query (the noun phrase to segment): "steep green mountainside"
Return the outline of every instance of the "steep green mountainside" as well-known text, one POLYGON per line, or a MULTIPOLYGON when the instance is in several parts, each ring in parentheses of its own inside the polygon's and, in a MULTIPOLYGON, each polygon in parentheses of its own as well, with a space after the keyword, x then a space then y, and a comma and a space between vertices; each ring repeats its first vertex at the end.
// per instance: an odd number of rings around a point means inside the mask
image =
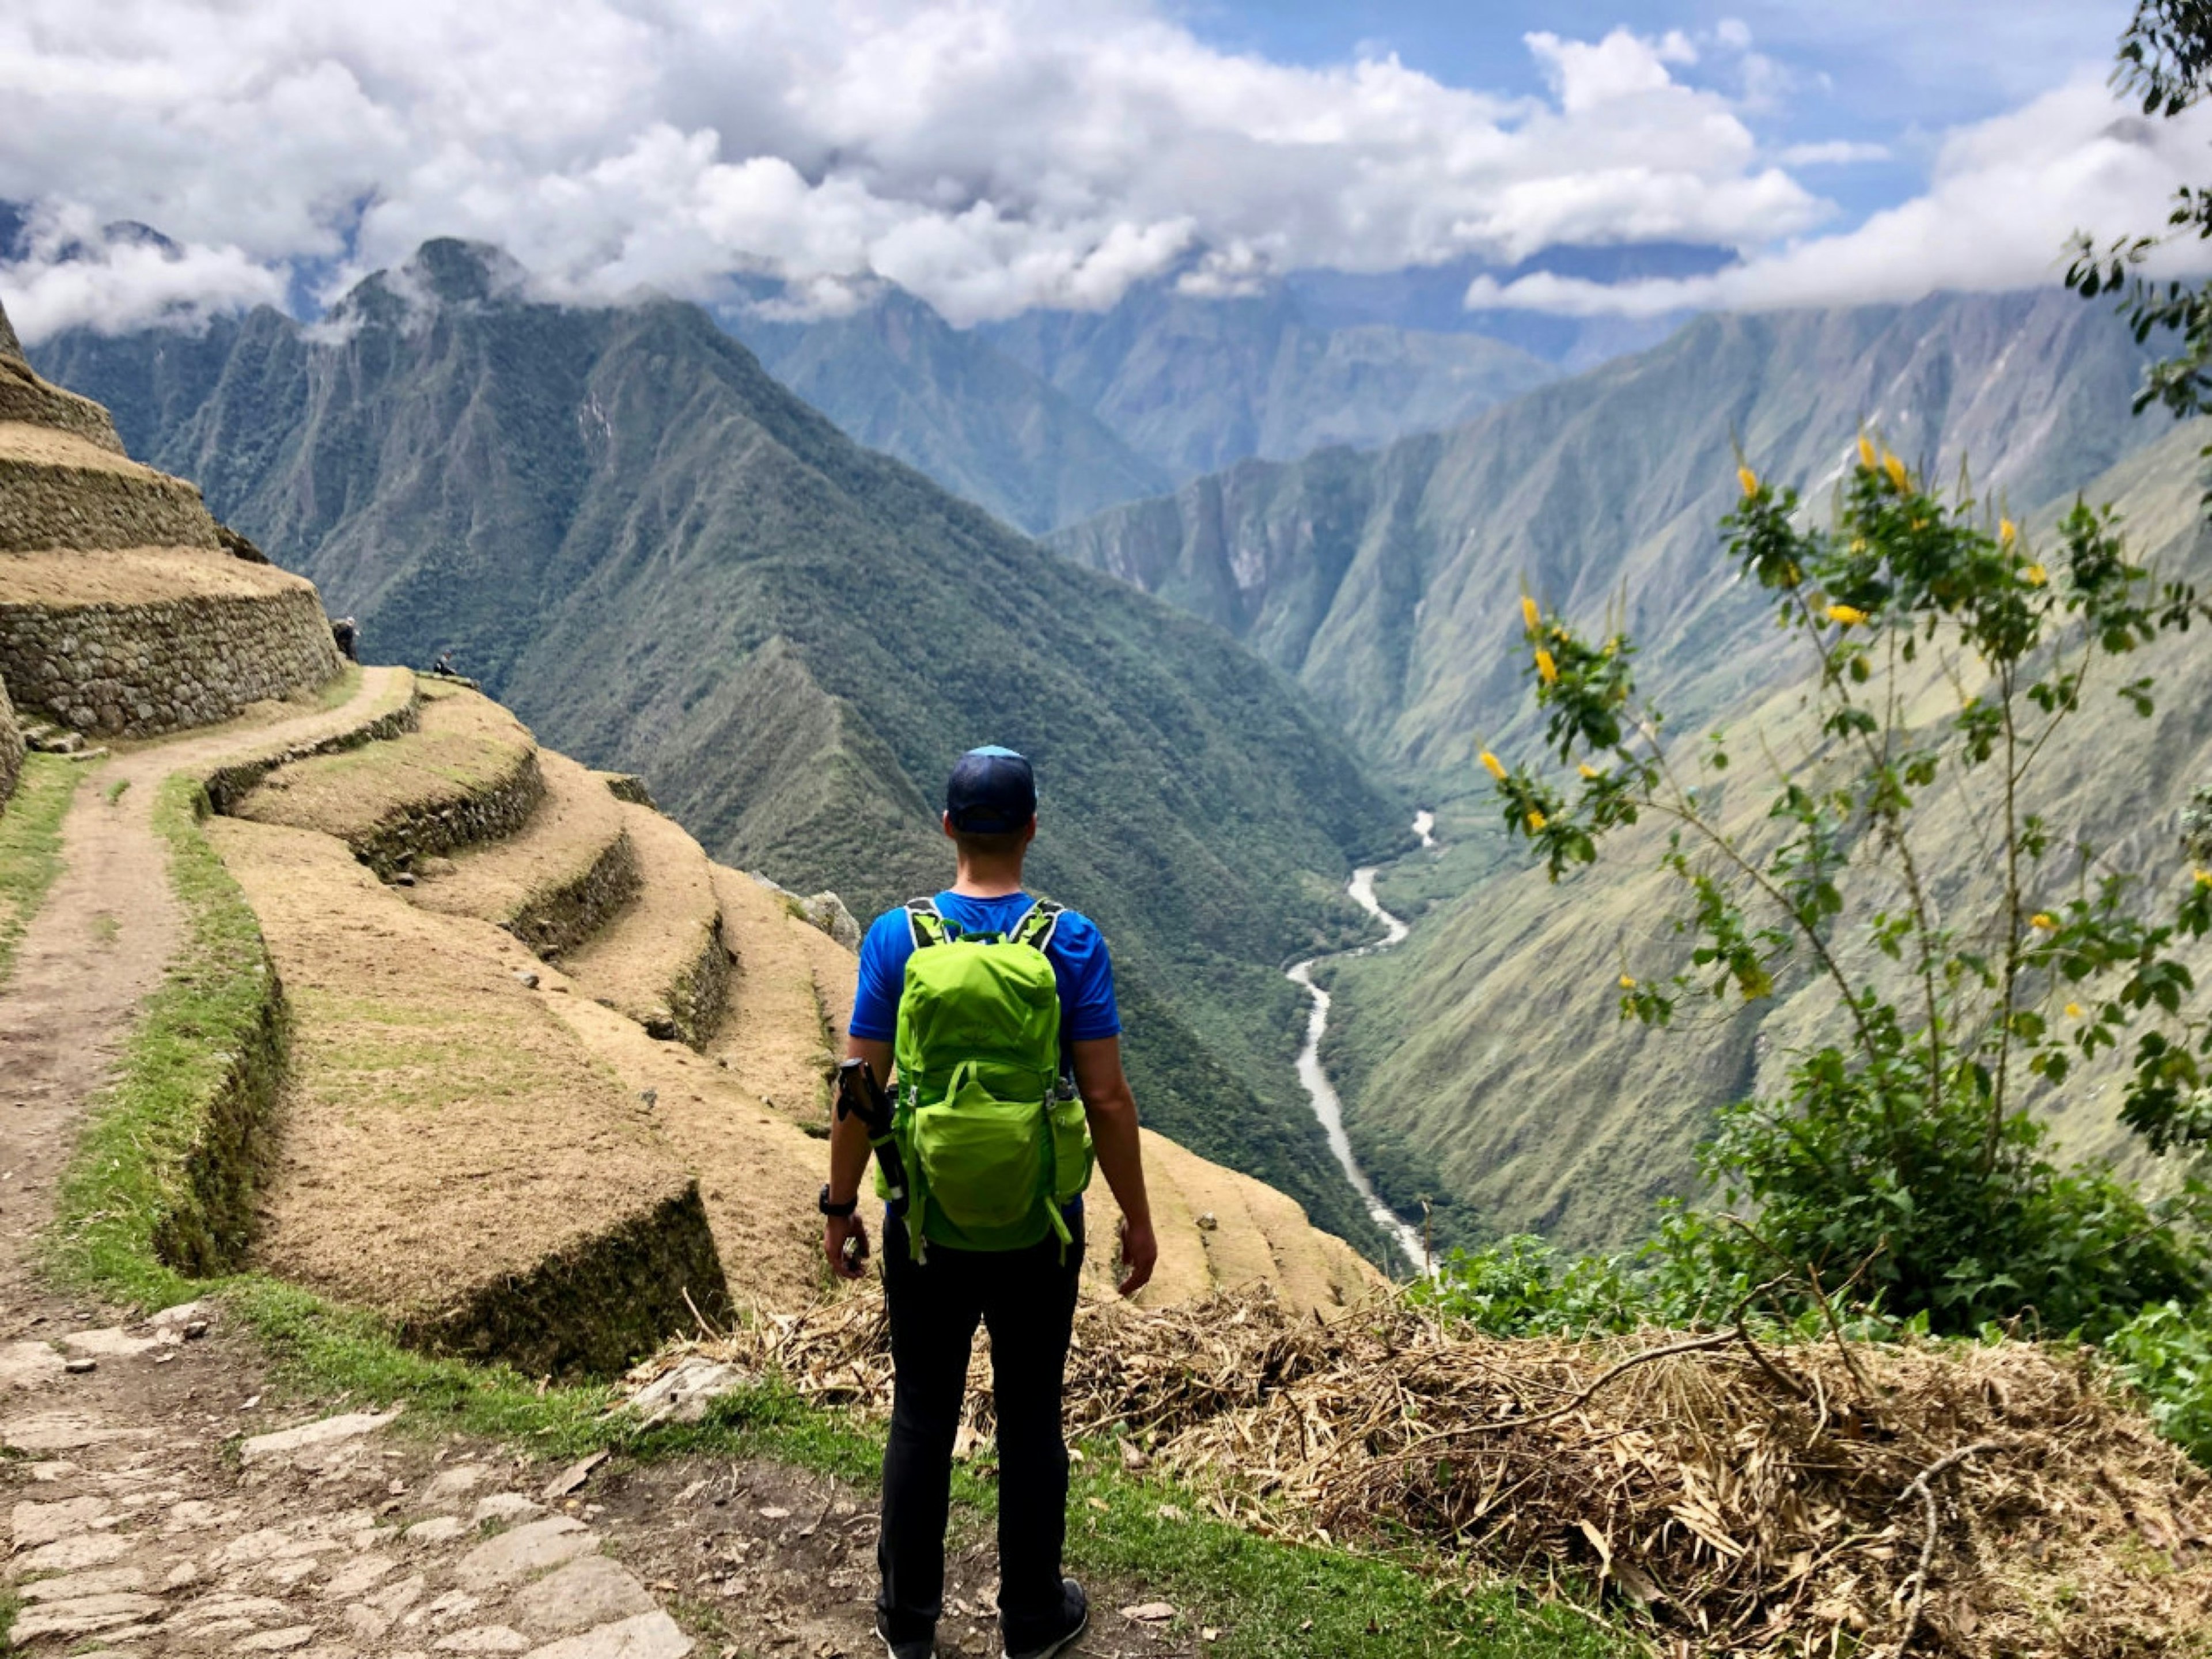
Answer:
MULTIPOLYGON (((1432 906, 1398 953, 1345 963, 1333 981, 1340 1012, 1328 1058, 1345 1094, 1352 1142, 1394 1204, 1439 1190, 1461 1201, 1482 1230, 1540 1229, 1576 1245, 1620 1243, 1650 1227, 1654 1198, 1691 1189, 1693 1148, 1716 1107, 1733 1097, 1778 1091, 1791 1054, 1824 1041, 1838 1014, 1825 981, 1789 978, 1773 999, 1746 1008, 1688 1007, 1672 1030, 1653 1030, 1618 1019, 1618 975, 1659 976, 1680 965, 1684 943, 1668 923, 1682 905, 1680 883, 1654 872, 1661 836, 1625 838, 1600 865, 1555 885, 1505 857, 1469 801, 1455 828, 1467 849, 1408 861, 1382 884, 1383 902, 1412 914, 1450 881, 1446 867, 1463 858, 1459 879, 1485 862, 1495 876, 1432 906)), ((2188 878, 2179 852, 2178 817, 2191 790, 2212 776, 2212 659, 2194 632, 2131 658, 2124 675, 2158 678, 2156 717, 2139 720, 2113 691, 2118 673, 2096 684, 2022 811, 2039 812, 2068 841, 2087 833, 2112 863, 2166 891, 2188 878)), ((2084 485, 2088 500, 2118 504, 2134 553, 2167 574, 2212 584, 2212 539, 2202 512, 2202 422, 2166 434, 2084 485)), ((1949 794, 1927 803, 1914 842, 1939 914, 1985 915, 1999 874, 1984 860, 1967 801, 1949 794)), ((1729 774, 1740 831, 1753 836, 1769 792, 1758 756, 1814 753, 1802 692, 1791 687, 1747 702, 1727 719, 1731 749, 1743 763, 1729 774)), ((2069 1152, 2140 1160, 2140 1149, 2113 1117, 2120 1054, 2032 1100, 2069 1152)), ((1863 983, 1895 973, 1872 956, 1856 912, 1837 927, 1844 968, 1863 983)), ((2057 860, 2041 904, 2070 896, 2073 878, 2057 860)), ((1922 706, 1929 720, 1956 706, 1948 687, 1932 684, 1922 706)), ((2059 504, 2028 517, 2029 537, 2047 536, 2059 504)), ((1727 556, 1708 538, 1708 569, 1723 569, 1727 556)), ((1695 747, 1701 726, 1678 727, 1676 744, 1695 747)))
POLYGON ((659 799, 717 855, 805 890, 830 884, 863 911, 934 886, 948 866, 933 801, 952 756, 976 741, 1003 741, 1035 756, 1047 799, 1036 882, 1096 915, 1117 944, 1135 1078, 1152 1121, 1195 1149, 1284 1187, 1329 1229, 1378 1249, 1294 1081, 1300 998, 1277 972, 1284 958, 1358 931, 1340 888, 1347 863, 1398 838, 1397 815, 1287 680, 1210 627, 1055 557, 897 463, 858 447, 782 387, 701 310, 672 302, 582 311, 513 300, 487 251, 432 242, 404 272, 371 278, 313 330, 265 311, 194 336, 64 337, 40 353, 42 371, 110 404, 138 453, 199 480, 219 513, 315 579, 333 610, 359 616, 369 658, 420 662, 446 646, 555 747, 648 776, 659 799))
POLYGON ((850 315, 803 321, 775 320, 759 309, 730 311, 720 318, 777 378, 863 445, 884 450, 1021 529, 1041 533, 1118 503, 1161 492, 1172 483, 1167 470, 1138 455, 1091 413, 974 332, 955 330, 926 303, 892 288, 850 315))
POLYGON ((980 331, 1002 350, 1091 412, 1139 453, 1181 480, 1252 457, 1288 460, 1328 445, 1377 446, 1412 433, 1454 425, 1480 411, 1558 378, 1558 369, 1521 349, 1479 334, 1416 331, 1380 323, 1325 328, 1308 321, 1297 298, 1280 287, 1251 298, 1201 299, 1147 284, 1103 313, 1035 312, 980 331))
POLYGON ((1627 624, 1656 660, 1669 706, 1691 717, 1736 707, 1775 682, 1774 643, 1757 603, 1734 591, 1711 556, 1711 529, 1737 491, 1731 447, 1737 441, 1776 479, 1815 490, 1836 476, 1862 422, 1877 425, 1899 452, 1948 472, 1966 457, 1982 486, 2026 507, 2081 485, 2160 431, 2156 421, 2124 418, 2145 356, 2106 311, 2056 293, 1941 297, 1904 307, 1701 318, 1653 350, 1534 391, 1447 433, 1410 438, 1369 455, 1328 451, 1286 466, 1249 462, 1055 534, 1051 544, 1078 562, 1118 575, 1231 629, 1316 693, 1356 739, 1443 789, 1465 775, 1474 736, 1511 738, 1519 727, 1517 594, 1524 580, 1547 599, 1588 616, 1625 597, 1627 624))

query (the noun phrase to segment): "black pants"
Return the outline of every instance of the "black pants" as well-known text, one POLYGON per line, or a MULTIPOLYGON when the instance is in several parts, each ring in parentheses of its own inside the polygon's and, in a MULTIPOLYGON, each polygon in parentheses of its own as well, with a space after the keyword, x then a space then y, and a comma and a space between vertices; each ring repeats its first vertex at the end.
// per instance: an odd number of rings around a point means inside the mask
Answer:
POLYGON ((895 1370, 894 1409, 884 1462, 878 1607, 894 1641, 918 1640, 933 1632, 941 1610, 951 1456, 964 1399, 972 1338, 980 1320, 989 1332, 997 1425, 1001 1626, 1010 1649, 1036 1645, 1057 1634, 1069 1465, 1061 1426, 1062 1387, 1083 1246, 1080 1212, 1069 1218, 1074 1237, 1064 1257, 1055 1235, 1022 1252, 979 1253, 930 1246, 921 1265, 912 1261, 902 1219, 889 1222, 883 1258, 895 1370))

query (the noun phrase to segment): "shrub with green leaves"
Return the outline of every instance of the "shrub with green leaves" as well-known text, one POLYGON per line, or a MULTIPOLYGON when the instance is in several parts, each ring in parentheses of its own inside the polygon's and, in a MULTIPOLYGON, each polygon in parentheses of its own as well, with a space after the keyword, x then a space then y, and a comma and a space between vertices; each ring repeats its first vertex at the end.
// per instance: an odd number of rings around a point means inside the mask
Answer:
POLYGON ((2160 1431, 2200 1462, 2212 1467, 2212 1311, 2171 1302, 2146 1308, 2110 1338, 2107 1350, 2120 1364, 2124 1375, 2148 1398, 2152 1417, 2160 1431))
POLYGON ((2102 1166, 2059 1167, 2023 1097, 2118 1051, 2128 1060, 2121 1116, 2159 1153, 2212 1143, 2212 1024, 2191 1012, 2184 947, 2212 929, 2212 875, 2175 866, 2165 881, 2120 868, 2086 830, 2064 834, 2027 805, 2067 724, 2094 696, 2149 715, 2157 688, 2129 661, 2143 647, 2207 614, 2196 592, 2131 561, 2114 515, 2076 506, 2047 565, 2014 528, 1962 491, 1949 500, 1864 437, 1826 528, 1813 526, 1800 499, 1741 467, 1742 499, 1722 526, 1731 560, 1807 652, 1813 729, 1797 753, 1760 744, 1765 810, 1748 811, 1724 735, 1680 742, 1636 683, 1634 642, 1617 631, 1594 637, 1525 599, 1530 674, 1559 770, 1507 765, 1486 750, 1508 834, 1528 840, 1556 880, 1632 825, 1657 830, 1656 857, 1680 884, 1684 959, 1653 977, 1622 976, 1623 1017, 1665 1026, 1688 1001, 1753 1002, 1825 983, 1822 1039, 1791 1056, 1780 1091, 1725 1108, 1702 1156, 1719 1209, 1679 1218, 1664 1237, 1678 1272, 1741 1285, 1786 1275, 1948 1333, 2013 1320, 2100 1336, 2148 1304, 2203 1296, 2212 1266, 2197 1225, 2207 1196, 2193 1182, 2154 1204, 2102 1166), (1982 878, 1939 897, 1931 883, 1927 806, 1941 794, 1963 804, 1984 853, 1982 878))

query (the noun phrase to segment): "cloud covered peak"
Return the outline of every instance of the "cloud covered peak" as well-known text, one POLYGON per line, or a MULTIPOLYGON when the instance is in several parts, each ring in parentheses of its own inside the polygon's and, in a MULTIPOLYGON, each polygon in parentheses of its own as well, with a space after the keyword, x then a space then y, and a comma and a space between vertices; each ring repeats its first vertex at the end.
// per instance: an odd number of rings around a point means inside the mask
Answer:
POLYGON ((729 303, 744 277, 769 278, 792 314, 848 313, 890 283, 963 325, 1042 307, 1103 310, 1135 284, 1168 280, 1194 297, 1251 295, 1292 270, 1515 266, 1543 250, 1668 242, 1731 249, 1748 276, 1613 295, 1558 276, 1480 291, 1474 302, 1583 311, 1887 294, 1918 266, 1959 287, 2045 279, 2062 214, 2153 204, 2187 173, 2173 141, 2104 144, 2084 130, 2117 110, 2092 77, 2027 109, 1920 146, 1937 167, 1929 196, 1832 234, 1839 171, 1892 158, 1864 139, 1770 144, 1760 136, 1790 77, 1735 21, 1705 31, 1526 36, 1533 94, 1508 95, 1449 83, 1380 50, 1315 65, 1209 45, 1164 0, 15 0, 0 12, 0 198, 33 204, 42 234, 0 272, 27 338, 81 325, 119 329, 269 301, 313 311, 440 237, 508 249, 542 297, 607 302, 651 291, 729 303), (176 238, 167 247, 99 231, 128 220, 176 238), (1972 196, 1978 177, 2015 213, 2007 226, 1972 196))
POLYGON ((61 288, 46 289, 47 258, 5 275, 29 331, 178 314, 185 278, 217 307, 280 296, 304 270, 325 302, 434 237, 471 238, 508 248, 550 295, 613 300, 647 289, 714 300, 732 272, 774 276, 799 304, 835 311, 887 280, 964 324, 1044 307, 1103 309, 1135 283, 1176 276, 1194 293, 1243 293, 1289 269, 1387 270, 1470 256, 1507 264, 1550 244, 1668 238, 1741 247, 1813 227, 1825 205, 1759 151, 1728 98, 1678 78, 1700 51, 1681 36, 1531 37, 1550 95, 1513 99, 1446 84, 1385 54, 1313 68, 1212 47, 1146 0, 1069 7, 1030 0, 832 0, 804 8, 764 0, 139 0, 126 8, 19 0, 0 21, 0 80, 12 106, 0 130, 0 193, 58 216, 157 224, 180 246, 142 259, 114 243, 61 288))

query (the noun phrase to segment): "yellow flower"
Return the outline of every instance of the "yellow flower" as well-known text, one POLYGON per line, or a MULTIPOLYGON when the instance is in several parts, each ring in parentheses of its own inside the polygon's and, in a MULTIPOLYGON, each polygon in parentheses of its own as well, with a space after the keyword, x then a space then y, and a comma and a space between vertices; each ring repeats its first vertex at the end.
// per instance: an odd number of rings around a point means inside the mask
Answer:
POLYGON ((1747 497, 1757 495, 1759 486, 1759 482, 1754 471, 1747 465, 1739 468, 1737 476, 1743 495, 1747 497))
POLYGON ((2043 563, 2030 563, 2022 572, 2023 578, 2031 586, 2041 587, 2048 582, 2048 572, 2043 563))
POLYGON ((1496 779, 1502 781, 1508 777, 1507 769, 1492 752, 1486 750, 1480 754, 1480 763, 1496 779))
POLYGON ((2194 881, 2198 887, 2212 887, 2212 871, 2198 869, 2194 872, 2194 881))
POLYGON ((2084 1018, 2085 1011, 2079 1002, 2069 1002, 2065 1008, 2065 1013, 2070 1018, 2078 1020, 2084 1018))
POLYGON ((1523 595, 1521 603, 1526 631, 1533 634, 1540 630, 1540 615, 1539 608, 1533 598, 1523 595))
POLYGON ((1857 450, 1862 468, 1870 471, 1877 467, 1877 457, 1874 445, 1867 434, 1862 434, 1857 440, 1857 450))
POLYGON ((1632 976, 1624 974, 1620 976, 1619 983, 1621 989, 1625 991, 1632 991, 1636 988, 1638 981, 1632 976))
POLYGON ((1838 603, 1829 605, 1826 613, 1830 619, 1847 628, 1864 623, 1868 619, 1867 612, 1852 606, 1838 603))
POLYGON ((1999 532, 2000 545, 2006 547, 2010 547, 2017 538, 2017 526, 2008 517, 2001 520, 1999 532))
POLYGON ((1902 495, 1909 489, 1909 477, 1905 464, 1893 453, 1885 453, 1882 461, 1883 467, 1894 489, 1902 495))
POLYGON ((2053 917, 2047 913, 2039 912, 2029 917, 2030 927, 2040 931, 2051 931, 2055 929, 2057 924, 2053 917))
POLYGON ((1539 647, 1534 653, 1534 662, 1541 681, 1547 684, 1556 684, 1559 675, 1555 660, 1548 649, 1539 647))
POLYGON ((1595 781, 1601 775, 1596 769, 1587 763, 1582 763, 1578 769, 1580 775, 1586 780, 1595 781))
POLYGON ((1538 811, 1531 810, 1527 815, 1527 827, 1531 834, 1540 833, 1547 826, 1547 821, 1544 814, 1538 811))

